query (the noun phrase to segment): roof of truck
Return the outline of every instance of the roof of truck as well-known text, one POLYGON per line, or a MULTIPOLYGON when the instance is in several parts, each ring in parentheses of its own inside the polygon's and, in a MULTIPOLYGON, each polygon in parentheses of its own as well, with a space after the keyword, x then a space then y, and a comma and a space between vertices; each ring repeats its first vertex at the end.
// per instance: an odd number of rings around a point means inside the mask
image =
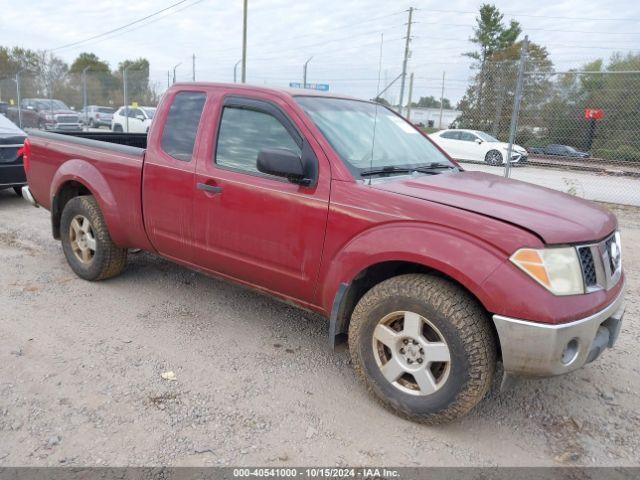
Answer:
POLYGON ((311 96, 359 100, 365 100, 346 95, 331 93, 308 89, 280 87, 275 87, 259 85, 232 83, 204 82, 183 82, 174 84, 173 87, 190 87, 194 86, 215 87, 228 89, 241 90, 270 93, 281 93, 292 97, 297 96, 311 96))

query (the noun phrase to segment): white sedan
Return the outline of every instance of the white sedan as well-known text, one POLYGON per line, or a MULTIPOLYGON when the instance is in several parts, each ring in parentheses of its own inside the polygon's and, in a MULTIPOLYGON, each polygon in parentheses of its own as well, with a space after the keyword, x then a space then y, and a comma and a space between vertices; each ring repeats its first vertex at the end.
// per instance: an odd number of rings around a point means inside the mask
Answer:
POLYGON ((151 124, 151 122, 156 111, 156 107, 147 107, 143 106, 139 107, 126 107, 122 106, 113 115, 111 123, 111 129, 115 132, 142 133, 147 133, 151 124))
MULTIPOLYGON (((454 159, 477 161, 483 161, 490 165, 503 165, 507 156, 508 143, 502 142, 490 135, 484 132, 475 130, 453 129, 439 131, 428 136, 454 159)), ((511 163, 524 163, 527 159, 527 152, 523 147, 514 144, 511 157, 511 163)))

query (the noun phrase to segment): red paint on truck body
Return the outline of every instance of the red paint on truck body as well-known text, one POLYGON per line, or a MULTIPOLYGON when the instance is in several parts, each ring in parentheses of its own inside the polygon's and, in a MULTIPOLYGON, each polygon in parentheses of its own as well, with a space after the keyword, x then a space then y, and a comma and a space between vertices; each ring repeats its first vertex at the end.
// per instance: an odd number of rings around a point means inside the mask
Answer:
POLYGON ((297 104, 292 95, 304 93, 238 85, 195 83, 174 85, 164 96, 150 129, 147 151, 139 156, 115 153, 106 148, 89 148, 65 142, 63 135, 56 142, 33 135, 29 185, 36 199, 47 209, 64 182, 71 180, 82 183, 96 196, 114 241, 124 247, 146 249, 203 272, 229 278, 329 316, 340 283, 350 283, 363 270, 378 263, 392 261, 412 262, 441 272, 466 287, 490 312, 545 323, 561 323, 584 317, 606 306, 618 293, 624 281, 608 291, 562 297, 552 295, 509 262, 508 258, 517 248, 596 241, 616 230, 616 217, 594 204, 551 190, 497 176, 473 172, 415 177, 398 177, 370 185, 355 180, 325 138, 297 104), (230 95, 262 100, 278 107, 308 142, 318 159, 318 183, 311 188, 276 179, 220 168, 213 161, 222 102, 230 95), (191 162, 178 161, 162 151, 160 142, 168 108, 175 94, 182 90, 206 92, 207 97, 191 162), (222 187, 221 193, 214 194, 195 188, 198 183, 222 187))

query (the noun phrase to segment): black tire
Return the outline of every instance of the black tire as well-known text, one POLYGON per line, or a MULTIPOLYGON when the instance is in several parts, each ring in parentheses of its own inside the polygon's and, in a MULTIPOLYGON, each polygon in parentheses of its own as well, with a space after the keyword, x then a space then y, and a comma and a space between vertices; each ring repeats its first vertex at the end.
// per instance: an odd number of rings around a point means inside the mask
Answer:
POLYGON ((490 150, 485 156, 485 162, 490 165, 497 166, 502 165, 503 161, 503 157, 502 153, 497 150, 490 150))
POLYGON ((122 272, 126 265, 127 249, 116 246, 112 241, 102 215, 94 196, 80 196, 71 199, 65 206, 62 213, 60 228, 62 246, 66 258, 73 271, 81 278, 92 281, 101 280, 116 276, 122 272), (84 261, 75 253, 72 244, 72 238, 71 225, 73 220, 82 217, 88 220, 91 231, 91 235, 95 241, 95 251, 89 260, 84 261))
MULTIPOLYGON (((491 387, 496 365, 496 344, 487 313, 475 299, 457 285, 443 278, 422 274, 408 274, 391 278, 376 285, 361 298, 352 315, 349 330, 349 347, 355 370, 383 405, 404 417, 427 424, 437 424, 450 422, 466 414, 484 397, 491 387), (430 373, 433 368, 440 368, 441 375, 438 389, 428 394, 407 393, 407 388, 395 385, 385 377, 378 363, 379 354, 374 351, 374 332, 380 321, 399 311, 415 312, 434 326, 449 350, 450 360, 449 364, 427 363, 430 373)), ((395 383, 405 382, 414 377, 404 374, 395 383)), ((421 334, 427 332, 425 324, 421 323, 421 334)))
POLYGON ((90 118, 88 124, 89 127, 91 128, 95 128, 95 123, 93 118, 90 118))
POLYGON ((22 197, 22 187, 20 186, 14 186, 13 189, 17 196, 22 197))
POLYGON ((117 124, 115 124, 113 128, 113 131, 116 132, 123 132, 123 127, 121 125, 117 124))

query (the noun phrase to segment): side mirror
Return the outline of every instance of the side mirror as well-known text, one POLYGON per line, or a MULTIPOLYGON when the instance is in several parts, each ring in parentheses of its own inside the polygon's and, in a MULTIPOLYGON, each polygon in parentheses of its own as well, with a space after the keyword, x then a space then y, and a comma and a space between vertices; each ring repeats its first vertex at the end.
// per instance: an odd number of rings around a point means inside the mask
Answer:
POLYGON ((137 114, 135 118, 139 120, 144 121, 146 118, 141 114, 137 114))
POLYGON ((311 179, 305 177, 305 171, 302 159, 297 153, 287 149, 275 149, 264 148, 258 153, 257 162, 257 168, 260 172, 276 176, 287 178, 290 182, 305 185, 310 185, 311 179))
POLYGON ((483 140, 479 138, 477 138, 476 137, 475 142, 479 145, 483 143, 483 140))

